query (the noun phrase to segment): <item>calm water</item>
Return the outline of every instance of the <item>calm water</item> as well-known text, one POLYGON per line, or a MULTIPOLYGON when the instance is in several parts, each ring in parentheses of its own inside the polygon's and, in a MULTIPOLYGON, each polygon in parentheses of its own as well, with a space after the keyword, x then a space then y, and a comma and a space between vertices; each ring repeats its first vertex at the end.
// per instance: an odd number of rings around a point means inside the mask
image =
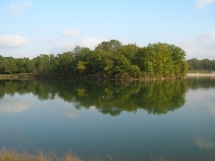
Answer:
POLYGON ((84 159, 94 158, 98 157, 102 160, 108 159, 109 154, 113 160, 149 160, 164 157, 168 159, 181 160, 201 160, 215 153, 215 78, 189 78, 185 80, 139 83, 141 82, 83 82, 61 81, 0 81, 0 143, 9 149, 14 148, 21 147, 32 153, 42 150, 45 152, 54 151, 60 156, 70 150, 75 154, 84 159))

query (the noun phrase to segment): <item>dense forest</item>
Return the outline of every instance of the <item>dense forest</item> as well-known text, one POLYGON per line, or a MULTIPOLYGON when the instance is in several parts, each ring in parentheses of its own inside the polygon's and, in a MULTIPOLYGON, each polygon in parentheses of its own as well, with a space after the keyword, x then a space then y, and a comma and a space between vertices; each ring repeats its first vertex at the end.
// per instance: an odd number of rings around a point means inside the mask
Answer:
POLYGON ((147 78, 182 78, 186 75, 188 67, 185 57, 185 51, 178 46, 162 43, 149 44, 145 47, 139 47, 135 44, 122 45, 122 43, 116 40, 112 40, 108 41, 105 41, 97 45, 94 50, 88 49, 90 48, 77 46, 72 51, 64 52, 61 54, 54 55, 42 54, 32 59, 24 58, 2 57, 0 54, 0 74, 30 73, 33 73, 39 76, 48 77, 46 76, 53 77, 59 76, 68 77, 78 76, 85 77, 92 77, 108 79, 127 79, 132 78, 136 79, 147 78))
POLYGON ((195 58, 192 59, 188 60, 187 61, 188 65, 189 63, 189 68, 187 69, 192 70, 207 70, 208 72, 215 71, 215 60, 204 59, 200 60, 199 60, 195 58))

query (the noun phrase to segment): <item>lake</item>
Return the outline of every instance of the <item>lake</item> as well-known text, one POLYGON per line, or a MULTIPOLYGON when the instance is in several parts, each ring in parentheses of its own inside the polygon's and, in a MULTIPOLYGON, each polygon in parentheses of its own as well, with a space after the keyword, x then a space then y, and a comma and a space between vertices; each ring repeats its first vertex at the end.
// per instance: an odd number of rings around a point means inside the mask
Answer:
POLYGON ((110 155, 113 160, 155 160, 162 157, 167 159, 176 160, 201 160, 215 153, 215 77, 194 77, 183 80, 175 80, 144 82, 140 82, 136 81, 132 82, 108 81, 100 82, 86 82, 51 80, 4 80, 0 81, 0 144, 8 149, 21 147, 31 153, 34 153, 40 150, 44 152, 55 151, 58 156, 67 153, 69 150, 76 155, 85 160, 95 158, 100 158, 100 160, 110 159, 110 155))

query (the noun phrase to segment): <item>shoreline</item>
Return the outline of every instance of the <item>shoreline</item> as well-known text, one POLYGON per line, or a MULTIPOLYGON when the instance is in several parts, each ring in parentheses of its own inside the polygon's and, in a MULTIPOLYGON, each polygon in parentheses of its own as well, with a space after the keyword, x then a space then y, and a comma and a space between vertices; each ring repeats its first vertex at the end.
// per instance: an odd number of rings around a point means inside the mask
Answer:
MULTIPOLYGON (((19 73, 17 74, 7 74, 9 75, 4 74, 0 74, 0 80, 26 80, 40 78, 38 79, 42 78, 46 79, 53 78, 60 79, 64 78, 68 79, 69 78, 73 78, 75 80, 93 80, 126 80, 130 81, 137 80, 161 80, 178 79, 176 78, 153 78, 147 77, 139 78, 131 78, 123 79, 109 78, 109 79, 93 77, 78 77, 80 76, 74 77, 70 77, 58 76, 52 77, 54 76, 46 77, 40 77, 33 73, 19 73)), ((191 77, 215 77, 215 73, 188 73, 188 74, 184 76, 184 78, 191 77)))
MULTIPOLYGON (((0 148, 0 156, 1 156, 0 160, 3 161, 83 161, 85 160, 79 157, 80 156, 75 155, 69 151, 60 157, 57 157, 55 153, 56 152, 51 152, 45 153, 42 151, 38 151, 38 152, 33 154, 26 151, 27 150, 21 149, 21 151, 18 150, 20 149, 11 149, 9 150, 3 147, 4 148, 0 148)), ((203 161, 215 161, 215 157, 214 154, 211 155, 199 158, 200 159, 203 161)), ((176 159, 177 161, 177 158, 169 159, 169 156, 167 160, 166 157, 162 156, 158 158, 155 160, 164 161, 172 161, 176 159)), ((86 160, 91 161, 98 161, 103 160, 98 157, 96 158, 91 158, 86 160)), ((113 161, 113 160, 110 155, 107 155, 104 159, 108 161, 113 161)), ((149 161, 153 161, 152 157, 152 155, 150 160, 149 158, 149 161)), ((119 159, 118 157, 117 161, 119 159)), ((181 160, 182 159, 178 158, 179 159, 181 160)))
POLYGON ((207 76, 208 78, 208 76, 213 77, 215 77, 215 74, 205 73, 189 73, 184 77, 203 77, 207 76))

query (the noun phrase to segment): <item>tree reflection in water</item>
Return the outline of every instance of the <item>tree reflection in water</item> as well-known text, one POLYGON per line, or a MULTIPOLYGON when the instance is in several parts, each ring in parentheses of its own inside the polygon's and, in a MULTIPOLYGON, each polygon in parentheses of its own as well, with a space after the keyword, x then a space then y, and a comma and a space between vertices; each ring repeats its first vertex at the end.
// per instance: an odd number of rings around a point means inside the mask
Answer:
POLYGON ((24 80, 9 81, 3 80, 5 81, 0 81, 0 98, 3 98, 6 93, 12 96, 16 93, 23 94, 31 93, 36 96, 41 100, 55 99, 57 95, 65 101, 73 103, 77 109, 85 108, 89 110, 92 106, 104 114, 109 114, 113 116, 117 116, 123 111, 131 112, 135 112, 139 109, 147 110, 149 114, 164 114, 169 111, 173 111, 179 108, 184 105, 185 101, 185 94, 188 89, 188 85, 187 80, 172 80, 160 81, 142 82, 138 81, 130 82, 108 81, 98 82, 69 81, 45 80, 24 80))

